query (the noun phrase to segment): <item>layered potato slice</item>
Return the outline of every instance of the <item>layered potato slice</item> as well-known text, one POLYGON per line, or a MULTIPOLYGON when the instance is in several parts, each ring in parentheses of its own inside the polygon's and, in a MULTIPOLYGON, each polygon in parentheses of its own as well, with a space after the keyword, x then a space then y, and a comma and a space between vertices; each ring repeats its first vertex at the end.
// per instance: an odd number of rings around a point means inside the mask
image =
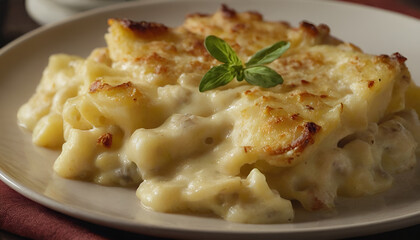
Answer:
POLYGON ((338 196, 360 196, 374 194, 388 189, 392 184, 394 174, 412 169, 415 164, 420 125, 416 111, 410 108, 418 109, 418 88, 413 84, 403 56, 398 53, 377 56, 364 53, 357 47, 331 36, 327 25, 316 26, 304 21, 296 28, 285 22, 265 21, 260 13, 252 12, 238 12, 224 5, 213 14, 189 14, 181 26, 173 28, 157 23, 124 19, 109 19, 109 32, 105 36, 107 47, 95 49, 87 59, 65 55, 52 56, 34 96, 19 110, 18 117, 20 124, 34 131, 33 143, 47 147, 62 147, 62 151, 53 168, 62 177, 87 180, 106 185, 138 186, 137 194, 144 206, 157 211, 213 213, 230 221, 246 223, 275 223, 292 221, 294 217, 292 201, 298 201, 306 210, 333 209, 338 196), (291 46, 282 57, 267 65, 283 76, 284 83, 268 89, 250 85, 244 81, 233 81, 222 87, 202 93, 197 89, 201 79, 211 67, 221 64, 206 51, 203 42, 207 35, 215 35, 227 41, 244 63, 259 50, 279 41, 289 41, 291 46))

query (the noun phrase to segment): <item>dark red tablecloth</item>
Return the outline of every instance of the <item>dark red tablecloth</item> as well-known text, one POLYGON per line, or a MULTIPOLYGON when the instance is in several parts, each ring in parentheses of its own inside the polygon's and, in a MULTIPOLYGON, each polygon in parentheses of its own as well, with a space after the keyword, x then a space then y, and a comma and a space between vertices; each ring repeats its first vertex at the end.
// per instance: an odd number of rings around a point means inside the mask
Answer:
MULTIPOLYGON (((8 232, 24 237, 32 239, 64 240, 69 239, 90 239, 94 240, 111 239, 145 239, 150 237, 139 235, 104 227, 78 220, 54 211, 40 205, 22 196, 0 181, 0 230, 8 232)), ((353 2, 372 6, 398 12, 415 17, 420 19, 420 0, 407 0, 403 1, 391 0, 342 0, 348 2, 353 2)), ((369 239, 394 239, 397 237, 405 239, 416 239, 420 234, 420 225, 384 234, 369 237, 369 239)))
POLYGON ((92 229, 90 229, 82 222, 51 210, 40 205, 24 197, 11 189, 2 182, 0 180, 0 228, 12 233, 25 237, 33 239, 49 239, 53 240, 68 239, 84 239, 101 240, 105 239, 100 232, 96 232, 92 229))
POLYGON ((420 19, 420 1, 418 0, 342 0, 340 1, 346 2, 350 2, 365 5, 367 5, 392 11, 397 12, 414 17, 420 19))

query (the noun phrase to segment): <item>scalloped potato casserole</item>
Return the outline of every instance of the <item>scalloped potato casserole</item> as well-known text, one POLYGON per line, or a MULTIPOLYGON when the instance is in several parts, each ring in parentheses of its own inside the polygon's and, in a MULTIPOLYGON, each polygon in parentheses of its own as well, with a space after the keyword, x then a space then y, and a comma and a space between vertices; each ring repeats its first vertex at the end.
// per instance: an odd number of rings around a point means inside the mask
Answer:
POLYGON ((61 54, 52 55, 35 94, 18 111, 18 123, 33 132, 32 139, 35 145, 62 150, 53 167, 58 176, 116 186, 138 186, 137 195, 145 207, 162 212, 189 213, 212 213, 229 221, 245 223, 278 223, 294 221, 293 201, 310 211, 333 208, 337 196, 353 197, 376 194, 390 188, 395 174, 412 169, 415 165, 420 135, 420 124, 416 110, 420 92, 413 83, 405 64, 406 58, 398 53, 377 56, 364 53, 355 46, 332 37, 327 26, 303 22, 296 28, 285 22, 265 21, 258 12, 238 12, 223 5, 215 14, 192 14, 187 16, 183 25, 173 28, 157 23, 124 19, 108 19, 109 31, 105 36, 107 47, 96 49, 86 58, 61 54), (201 78, 211 67, 221 64, 210 56, 202 43, 207 35, 215 35, 229 43, 243 62, 262 48, 282 40, 291 42, 291 48, 268 66, 283 76, 285 83, 267 89, 235 81, 223 87, 201 93, 198 88, 201 78))

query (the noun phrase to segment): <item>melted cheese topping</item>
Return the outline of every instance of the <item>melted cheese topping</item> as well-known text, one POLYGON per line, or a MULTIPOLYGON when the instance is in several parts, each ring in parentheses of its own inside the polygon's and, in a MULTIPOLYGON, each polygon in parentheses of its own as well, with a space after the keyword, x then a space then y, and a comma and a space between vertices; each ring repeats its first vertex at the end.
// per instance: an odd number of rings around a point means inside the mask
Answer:
POLYGON ((420 125, 416 112, 405 107, 417 108, 419 89, 411 83, 410 75, 404 63, 405 58, 398 54, 375 56, 363 53, 357 47, 330 37, 327 25, 315 26, 304 21, 295 29, 286 23, 264 21, 259 13, 251 12, 237 13, 224 6, 213 15, 195 14, 189 15, 182 26, 173 29, 157 23, 139 22, 123 19, 109 19, 109 31, 106 35, 107 47, 94 50, 87 59, 62 54, 52 55, 35 94, 18 112, 19 123, 33 132, 33 142, 39 146, 63 149, 53 168, 61 177, 91 181, 99 184, 124 186, 139 185, 137 195, 145 207, 164 212, 211 212, 230 221, 248 223, 275 223, 292 221, 294 214, 291 200, 297 200, 308 210, 333 208, 336 196, 359 196, 377 193, 389 188, 393 182, 392 174, 411 169, 415 164, 420 125), (291 47, 283 56, 269 65, 284 77, 285 84, 265 89, 234 81, 223 87, 203 93, 198 92, 198 85, 205 72, 219 63, 208 54, 203 45, 203 39, 212 33, 226 40, 245 63, 257 50, 282 40, 291 41, 291 47))

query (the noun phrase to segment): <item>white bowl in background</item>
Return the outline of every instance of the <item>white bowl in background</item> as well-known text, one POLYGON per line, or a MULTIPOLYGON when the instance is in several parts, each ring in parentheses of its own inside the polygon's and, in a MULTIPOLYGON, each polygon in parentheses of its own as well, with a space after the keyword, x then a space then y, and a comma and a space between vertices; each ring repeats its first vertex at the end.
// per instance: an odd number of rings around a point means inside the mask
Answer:
POLYGON ((83 11, 99 7, 113 4, 126 1, 133 1, 131 0, 26 0, 26 9, 31 18, 32 18, 38 23, 42 25, 60 21, 66 19, 71 16, 83 11))

